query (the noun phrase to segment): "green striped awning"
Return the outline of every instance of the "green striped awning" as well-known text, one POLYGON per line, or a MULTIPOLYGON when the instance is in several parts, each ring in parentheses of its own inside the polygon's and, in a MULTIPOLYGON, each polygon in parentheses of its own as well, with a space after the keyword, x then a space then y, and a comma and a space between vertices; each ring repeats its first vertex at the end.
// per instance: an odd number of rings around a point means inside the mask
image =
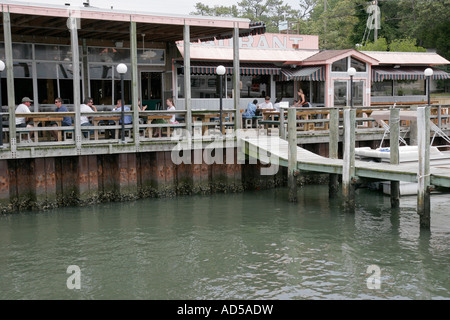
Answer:
POLYGON ((324 66, 315 66, 313 67, 307 67, 296 69, 291 69, 293 68, 288 69, 286 68, 281 70, 281 74, 278 80, 281 81, 288 81, 292 80, 303 81, 325 81, 324 70, 324 66))
MULTIPOLYGON (((403 67, 399 68, 387 67, 374 67, 372 70, 372 81, 376 82, 380 82, 386 80, 421 80, 425 79, 424 70, 428 67, 403 67)), ((439 80, 450 79, 450 74, 438 69, 433 69, 433 73, 432 80, 439 80)))
MULTIPOLYGON (((240 75, 279 75, 281 68, 271 64, 242 63, 240 63, 240 75)), ((232 75, 234 70, 232 63, 208 62, 201 62, 191 61, 191 74, 216 74, 216 69, 219 65, 223 65, 226 69, 226 74, 232 75)))

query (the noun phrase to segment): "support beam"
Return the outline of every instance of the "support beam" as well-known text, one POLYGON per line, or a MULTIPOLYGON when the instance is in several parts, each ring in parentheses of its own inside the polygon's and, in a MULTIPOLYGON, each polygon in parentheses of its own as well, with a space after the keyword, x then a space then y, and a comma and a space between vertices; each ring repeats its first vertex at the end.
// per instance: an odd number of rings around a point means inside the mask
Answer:
MULTIPOLYGON (((400 128, 399 124, 400 120, 399 114, 400 110, 393 108, 390 111, 390 118, 389 122, 390 130, 390 164, 399 164, 399 144, 400 128)), ((399 208, 400 190, 400 181, 390 181, 390 199, 392 208, 399 208)))
POLYGON ((186 125, 186 129, 192 136, 192 116, 191 93, 191 81, 190 58, 190 26, 185 23, 184 28, 184 92, 185 102, 186 116, 185 121, 186 125))
POLYGON ((78 29, 77 18, 70 16, 68 19, 68 27, 70 31, 71 37, 72 64, 73 68, 73 97, 75 116, 74 121, 75 129, 76 145, 78 150, 81 150, 81 136, 80 113, 80 105, 81 101, 80 86, 80 67, 79 50, 78 33, 78 29))
POLYGON ((288 197, 290 202, 297 202, 297 185, 296 181, 297 165, 297 137, 296 114, 296 108, 288 108, 288 143, 289 147, 288 156, 288 186, 289 190, 288 193, 288 197))
POLYGON ((355 187, 353 182, 355 178, 355 122, 356 110, 346 107, 344 110, 344 146, 343 165, 342 184, 342 188, 344 199, 344 207, 346 212, 354 213, 355 209, 355 187))
MULTIPOLYGON (((329 159, 338 159, 338 153, 339 131, 339 108, 330 109, 329 130, 329 159)), ((339 174, 329 174, 329 198, 333 198, 337 196, 339 188, 339 174)))
POLYGON ((130 21, 130 47, 131 69, 131 75, 132 95, 131 93, 132 99, 133 123, 133 135, 134 143, 138 149, 140 137, 139 130, 139 119, 138 96, 138 78, 137 55, 137 31, 136 22, 130 21))
POLYGON ((240 112, 240 73, 239 50, 239 28, 236 22, 233 32, 233 79, 234 97, 235 119, 235 130, 242 128, 242 116, 240 112))
POLYGON ((420 228, 430 230, 430 122, 430 107, 419 107, 417 110, 417 131, 419 168, 418 169, 418 189, 417 208, 417 212, 420 217, 420 228))
POLYGON ((9 115, 9 130, 11 151, 14 155, 16 148, 16 136, 15 113, 15 95, 14 84, 13 61, 12 45, 11 30, 11 26, 10 15, 9 11, 6 6, 2 6, 3 16, 3 24, 5 48, 5 61, 7 80, 6 78, 7 86, 7 96, 9 115))

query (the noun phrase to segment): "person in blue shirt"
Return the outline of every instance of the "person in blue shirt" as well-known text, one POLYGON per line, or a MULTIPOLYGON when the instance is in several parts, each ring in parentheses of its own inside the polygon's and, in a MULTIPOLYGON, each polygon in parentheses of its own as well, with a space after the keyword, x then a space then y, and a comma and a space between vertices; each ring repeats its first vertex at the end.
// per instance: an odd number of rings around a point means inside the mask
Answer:
MULTIPOLYGON (((124 124, 131 124, 132 122, 132 116, 130 115, 124 115, 124 124)), ((112 110, 115 111, 121 111, 122 109, 121 104, 122 106, 121 99, 118 99, 117 102, 116 107, 112 110)), ((124 107, 124 111, 131 111, 130 107, 125 105, 124 107)), ((119 123, 121 124, 122 122, 120 119, 119 123)))
MULTIPOLYGON (((69 112, 67 108, 67 107, 62 104, 62 99, 59 97, 55 99, 55 105, 56 107, 55 112, 69 112)), ((61 124, 61 126, 72 126, 72 118, 68 116, 64 116, 62 121, 61 124)), ((58 138, 58 132, 56 131, 51 131, 51 133, 54 139, 57 140, 58 138)), ((57 124, 56 122, 52 122, 51 125, 53 126, 57 126, 57 124)))
POLYGON ((254 117, 257 107, 257 103, 258 101, 256 99, 252 101, 254 102, 250 102, 247 107, 246 111, 242 114, 242 117, 246 119, 250 119, 254 117))

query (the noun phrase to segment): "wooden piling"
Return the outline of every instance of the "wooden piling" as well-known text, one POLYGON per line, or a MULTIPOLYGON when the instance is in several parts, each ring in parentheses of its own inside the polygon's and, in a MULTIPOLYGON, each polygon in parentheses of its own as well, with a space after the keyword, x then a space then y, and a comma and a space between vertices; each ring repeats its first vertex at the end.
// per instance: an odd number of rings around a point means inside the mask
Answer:
MULTIPOLYGON (((330 110, 329 127, 329 159, 337 159, 338 157, 339 130, 339 108, 335 108, 330 110)), ((333 198, 337 196, 339 188, 339 174, 329 174, 329 198, 333 198)))
POLYGON ((288 158, 288 186, 289 190, 288 195, 289 201, 293 202, 297 202, 297 185, 296 181, 297 165, 297 142, 296 109, 291 107, 288 111, 288 143, 289 147, 288 158))
MULTIPOLYGON (((390 164, 399 164, 399 125, 400 119, 399 114, 400 110, 393 108, 390 111, 390 118, 389 122, 390 128, 390 164)), ((399 208, 400 190, 400 181, 390 181, 390 199, 392 208, 399 208)))
POLYGON ((342 184, 342 188, 344 199, 344 205, 345 211, 350 212, 355 212, 355 190, 353 182, 355 178, 355 122, 356 110, 349 107, 344 108, 344 146, 343 165, 342 184))
POLYGON ((420 218, 420 228, 425 229, 430 229, 430 122, 430 107, 419 107, 417 110, 417 130, 418 152, 418 159, 419 163, 418 174, 418 189, 417 208, 417 212, 420 218))

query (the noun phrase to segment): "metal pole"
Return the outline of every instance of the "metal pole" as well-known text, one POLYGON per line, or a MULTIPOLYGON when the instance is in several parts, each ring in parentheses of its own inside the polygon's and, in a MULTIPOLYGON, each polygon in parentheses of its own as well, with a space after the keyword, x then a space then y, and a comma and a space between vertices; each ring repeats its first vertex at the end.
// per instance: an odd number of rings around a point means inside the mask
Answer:
POLYGON ((121 131, 122 129, 121 137, 122 143, 125 143, 125 136, 124 111, 124 74, 122 73, 120 74, 121 82, 121 116, 122 126, 121 131))
POLYGON ((427 98, 428 106, 430 106, 430 81, 431 79, 430 78, 432 77, 428 76, 427 77, 427 98))
POLYGON ((222 81, 222 75, 219 75, 219 82, 220 88, 219 92, 220 96, 220 130, 223 135, 223 130, 222 113, 222 81))

